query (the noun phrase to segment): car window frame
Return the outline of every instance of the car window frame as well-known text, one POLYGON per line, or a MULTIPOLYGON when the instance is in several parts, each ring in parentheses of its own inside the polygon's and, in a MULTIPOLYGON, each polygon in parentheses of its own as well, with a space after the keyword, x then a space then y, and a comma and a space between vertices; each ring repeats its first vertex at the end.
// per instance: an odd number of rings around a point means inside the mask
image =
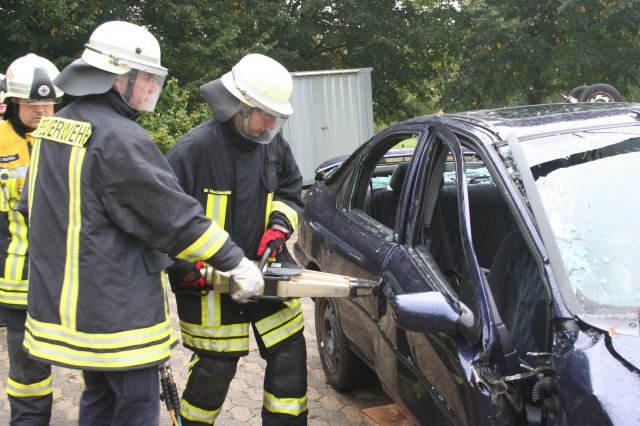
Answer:
MULTIPOLYGON (((464 259, 471 275, 470 280, 475 301, 476 307, 469 307, 476 317, 477 334, 470 334, 465 336, 471 341, 483 340, 483 347, 489 347, 489 328, 491 323, 492 313, 490 307, 492 299, 487 284, 472 243, 471 230, 464 150, 458 136, 447 126, 441 123, 435 123, 429 127, 427 142, 420 147, 420 151, 414 152, 414 161, 421 161, 413 166, 418 170, 418 175, 414 177, 411 197, 418 200, 414 205, 410 214, 413 218, 411 224, 407 224, 404 245, 425 269, 431 269, 435 263, 430 251, 416 247, 423 217, 425 207, 423 202, 429 195, 421 189, 426 185, 432 185, 424 191, 438 191, 440 187, 440 182, 430 183, 434 172, 438 173, 441 180, 444 169, 444 163, 441 170, 433 170, 433 164, 436 160, 435 155, 445 155, 446 149, 439 154, 434 152, 438 144, 447 145, 453 157, 456 174, 456 181, 458 201, 460 234, 463 244, 464 259)), ((458 292, 451 287, 446 280, 439 279, 436 282, 447 295, 461 302, 458 292)), ((443 277, 443 270, 430 271, 431 276, 443 277)), ((435 211, 435 200, 429 207, 435 211)), ((433 221, 433 210, 431 214, 433 221)))
MULTIPOLYGON (((353 165, 353 171, 339 191, 337 197, 338 208, 351 216, 370 231, 382 236, 387 242, 396 243, 398 239, 395 227, 399 221, 397 216, 393 229, 388 227, 365 212, 364 207, 367 189, 374 169, 385 154, 400 142, 410 137, 416 137, 418 141, 412 158, 409 162, 406 180, 408 181, 410 172, 415 154, 421 143, 425 139, 423 130, 418 128, 400 128, 381 134, 371 142, 367 148, 357 160, 357 164, 353 165), (362 183, 367 175, 367 187, 362 183)), ((400 212, 407 186, 403 184, 398 210, 400 212)))

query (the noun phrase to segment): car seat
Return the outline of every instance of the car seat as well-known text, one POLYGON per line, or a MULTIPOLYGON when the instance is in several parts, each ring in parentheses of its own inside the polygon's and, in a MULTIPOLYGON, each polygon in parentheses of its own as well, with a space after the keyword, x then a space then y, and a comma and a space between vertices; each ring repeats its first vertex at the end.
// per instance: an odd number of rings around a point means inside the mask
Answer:
POLYGON ((389 184, 390 190, 384 189, 373 192, 373 211, 375 219, 392 229, 394 229, 396 213, 399 203, 400 195, 408 167, 408 163, 400 163, 394 168, 389 184))
POLYGON ((537 264, 520 231, 516 230, 508 234, 499 247, 487 277, 498 312, 504 324, 509 331, 513 345, 517 352, 519 357, 532 365, 532 360, 525 353, 546 351, 549 319, 549 311, 548 294, 537 264))

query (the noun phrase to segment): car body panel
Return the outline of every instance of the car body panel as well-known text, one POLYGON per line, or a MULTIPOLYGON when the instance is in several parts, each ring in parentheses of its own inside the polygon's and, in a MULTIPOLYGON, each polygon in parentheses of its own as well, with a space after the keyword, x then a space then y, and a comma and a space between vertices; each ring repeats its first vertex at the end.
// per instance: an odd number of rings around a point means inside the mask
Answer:
MULTIPOLYGON (((295 250, 303 266, 381 282, 374 297, 334 299, 339 326, 354 352, 375 370, 384 389, 416 423, 443 424, 524 424, 528 415, 530 424, 582 424, 586 422, 621 424, 640 415, 639 338, 628 332, 639 325, 636 314, 600 317, 586 315, 566 291, 569 285, 563 265, 549 261, 559 254, 554 242, 540 233, 550 226, 533 211, 520 172, 532 166, 509 154, 513 144, 526 147, 525 160, 532 161, 536 138, 628 126, 631 134, 639 133, 638 104, 561 104, 421 117, 390 126, 348 157, 324 164, 318 180, 307 194, 295 250), (415 138, 417 145, 412 151, 393 148, 407 138, 415 138), (406 174, 399 190, 394 182, 400 163, 406 163, 406 174), (630 388, 629 395, 609 389, 616 383, 630 388), (392 204, 392 221, 384 215, 392 204)), ((584 148, 579 145, 566 145, 570 156, 584 148)))

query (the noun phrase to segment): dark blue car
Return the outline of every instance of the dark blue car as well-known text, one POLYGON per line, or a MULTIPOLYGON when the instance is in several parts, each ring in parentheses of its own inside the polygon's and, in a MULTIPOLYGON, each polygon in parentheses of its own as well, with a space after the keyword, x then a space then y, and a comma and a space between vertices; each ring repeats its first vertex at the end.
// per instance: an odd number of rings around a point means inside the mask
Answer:
POLYGON ((375 372, 386 392, 417 424, 472 425, 515 424, 640 425, 640 147, 640 104, 597 103, 544 105, 420 117, 388 127, 335 167, 325 164, 308 194, 295 248, 296 256, 308 268, 378 281, 374 297, 315 299, 315 313, 318 347, 327 379, 338 390, 361 386, 375 372))

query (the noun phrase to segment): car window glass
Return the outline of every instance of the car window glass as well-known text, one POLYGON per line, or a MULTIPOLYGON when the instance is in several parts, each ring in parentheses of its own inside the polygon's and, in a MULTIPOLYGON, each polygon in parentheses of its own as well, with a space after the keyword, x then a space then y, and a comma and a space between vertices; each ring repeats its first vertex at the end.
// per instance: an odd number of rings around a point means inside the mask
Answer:
POLYGON ((385 239, 391 241, 397 212, 405 176, 415 148, 420 138, 420 133, 398 133, 390 136, 376 145, 369 156, 365 158, 354 178, 352 189, 348 195, 346 205, 348 210, 363 212, 371 221, 378 231, 384 234, 385 239))
MULTIPOLYGON (((640 253, 640 223, 637 219, 637 212, 640 208, 640 198, 628 195, 637 192, 637 182, 640 177, 640 128, 635 125, 601 130, 575 131, 569 134, 555 134, 524 141, 522 147, 544 210, 556 243, 567 280, 563 288, 564 292, 575 299, 586 313, 592 315, 622 315, 635 312, 640 304, 640 263, 635 261, 640 253), (625 178, 616 179, 616 175, 625 178)), ((501 155, 509 160, 507 146, 501 149, 501 155)), ((520 175, 512 171, 517 182, 520 175)))

